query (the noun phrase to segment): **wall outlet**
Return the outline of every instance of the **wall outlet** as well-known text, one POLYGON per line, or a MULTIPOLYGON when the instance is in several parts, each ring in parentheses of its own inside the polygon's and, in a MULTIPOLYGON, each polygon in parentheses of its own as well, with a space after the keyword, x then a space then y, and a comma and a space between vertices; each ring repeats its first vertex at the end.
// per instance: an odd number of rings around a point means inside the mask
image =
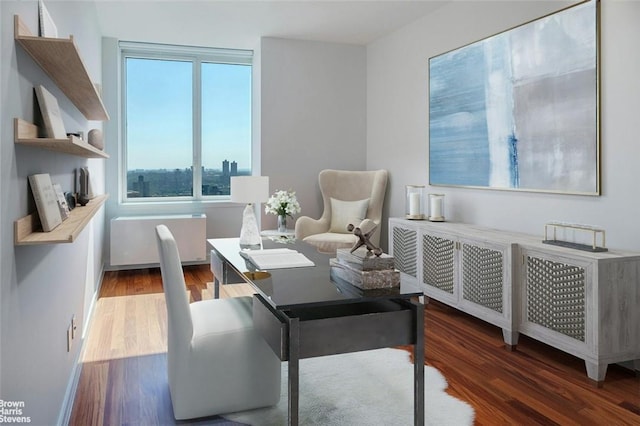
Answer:
POLYGON ((76 338, 77 326, 75 313, 72 317, 71 321, 72 335, 72 340, 76 338))

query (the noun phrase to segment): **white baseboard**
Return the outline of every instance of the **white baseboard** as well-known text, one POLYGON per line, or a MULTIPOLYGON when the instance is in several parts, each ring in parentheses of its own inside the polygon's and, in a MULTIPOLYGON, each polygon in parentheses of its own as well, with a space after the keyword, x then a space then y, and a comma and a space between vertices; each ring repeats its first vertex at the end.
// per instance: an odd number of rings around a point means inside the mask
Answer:
MULTIPOLYGON (((81 359, 82 348, 74 361, 74 365, 70 379, 65 393, 65 397, 63 401, 62 408, 59 415, 57 424, 60 426, 65 426, 69 424, 76 392, 80 376, 82 370, 80 361, 81 359)), ((84 346, 84 339, 82 339, 82 343, 84 346)))
POLYGON ((57 424, 60 426, 65 426, 69 425, 78 385, 82 370, 82 361, 85 349, 86 334, 93 319, 94 308, 98 297, 103 280, 105 271, 103 263, 97 288, 93 295, 89 310, 84 323, 80 342, 81 347, 74 361, 74 366, 71 373, 70 379, 68 383, 60 413, 59 414, 57 424))

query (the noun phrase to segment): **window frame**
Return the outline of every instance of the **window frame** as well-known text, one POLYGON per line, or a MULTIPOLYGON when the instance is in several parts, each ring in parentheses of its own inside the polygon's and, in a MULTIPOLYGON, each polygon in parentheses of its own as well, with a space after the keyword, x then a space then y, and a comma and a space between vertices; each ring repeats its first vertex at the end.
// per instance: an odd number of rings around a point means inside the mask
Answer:
POLYGON ((120 202, 127 205, 156 203, 195 202, 212 202, 229 201, 231 195, 202 195, 202 85, 201 72, 203 63, 211 63, 250 66, 249 100, 250 106, 250 126, 249 130, 250 138, 249 156, 251 170, 254 170, 253 157, 254 148, 253 125, 253 50, 199 47, 125 41, 119 41, 120 73, 120 105, 121 113, 118 185, 120 192, 120 202), (128 158, 127 135, 127 73, 126 64, 127 58, 191 62, 192 66, 192 179, 193 187, 191 196, 156 197, 127 197, 127 162, 128 158))

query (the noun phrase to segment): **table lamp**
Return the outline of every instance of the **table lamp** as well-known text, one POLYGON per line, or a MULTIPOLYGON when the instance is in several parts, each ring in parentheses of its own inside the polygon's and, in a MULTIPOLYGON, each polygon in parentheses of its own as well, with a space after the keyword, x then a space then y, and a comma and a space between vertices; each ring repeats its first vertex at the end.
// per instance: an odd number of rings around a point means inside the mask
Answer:
POLYGON ((237 203, 245 203, 247 204, 243 212, 243 221, 240 236, 240 246, 244 248, 259 248, 261 244, 261 238, 257 223, 253 204, 267 201, 269 197, 269 178, 266 176, 232 176, 230 182, 231 201, 237 203))

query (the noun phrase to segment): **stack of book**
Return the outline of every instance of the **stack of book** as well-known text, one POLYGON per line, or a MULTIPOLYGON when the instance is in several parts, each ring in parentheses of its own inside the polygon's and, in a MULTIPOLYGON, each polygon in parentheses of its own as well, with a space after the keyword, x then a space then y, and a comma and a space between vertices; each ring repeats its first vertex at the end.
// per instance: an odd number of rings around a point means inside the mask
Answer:
POLYGON ((336 277, 348 282, 357 287, 365 290, 369 289, 398 288, 400 285, 400 272, 395 270, 393 257, 384 253, 378 257, 362 247, 352 253, 347 249, 337 249, 336 258, 330 259, 331 276, 336 277))

